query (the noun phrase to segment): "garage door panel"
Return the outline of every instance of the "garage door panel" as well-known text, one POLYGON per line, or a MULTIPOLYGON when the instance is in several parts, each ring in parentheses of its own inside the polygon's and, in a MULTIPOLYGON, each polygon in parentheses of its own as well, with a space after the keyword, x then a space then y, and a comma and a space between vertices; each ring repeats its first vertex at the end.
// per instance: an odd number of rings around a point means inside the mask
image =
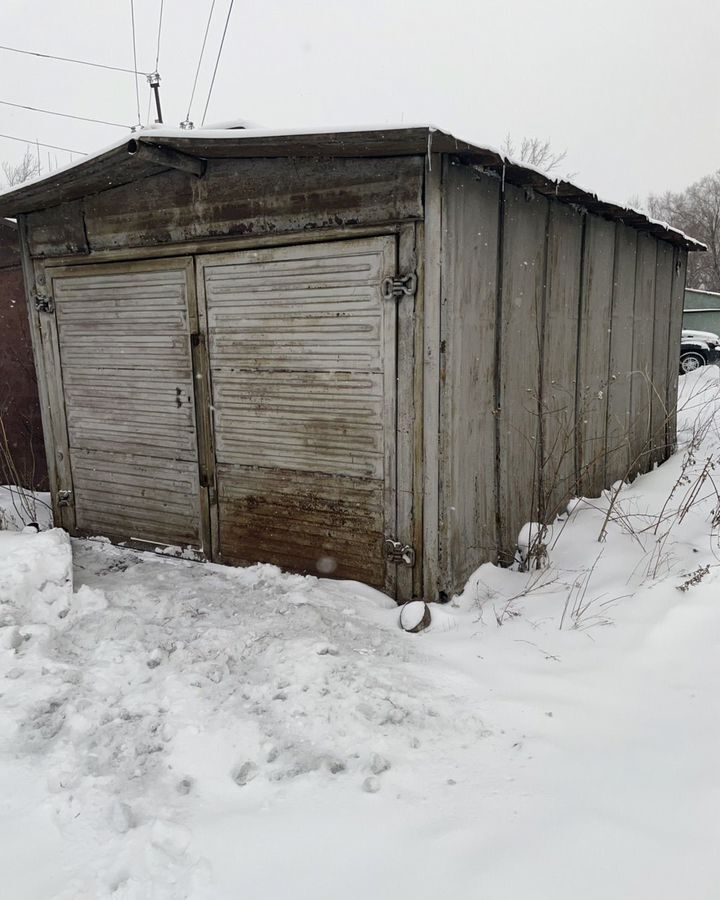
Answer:
POLYGON ((158 521, 156 515, 144 520, 132 514, 124 515, 115 509, 98 509, 89 516, 85 510, 81 510, 76 526, 78 533, 89 536, 104 536, 114 542, 119 543, 131 541, 137 543, 147 544, 149 550, 160 549, 167 546, 174 547, 194 547, 196 543, 196 530, 192 528, 184 528, 174 521, 158 521))
MULTIPOLYGON (((313 321, 297 317, 294 322, 288 315, 275 322, 271 320, 263 322, 248 320, 243 324, 223 327, 222 333, 216 336, 214 347, 216 354, 231 351, 234 358, 236 353, 254 355, 257 350, 270 348, 275 355, 278 349, 278 343, 282 342, 284 348, 304 348, 310 340, 319 348, 328 343, 333 350, 333 355, 342 358, 343 352, 352 352, 361 349, 377 351, 369 342, 376 342, 380 335, 381 323, 379 317, 359 316, 347 316, 343 318, 332 315, 326 315, 313 321)), ((377 368, 380 362, 376 351, 371 354, 377 368)))
MULTIPOLYGON (((105 366, 89 369, 85 366, 75 367, 66 364, 63 359, 63 381, 66 388, 76 386, 89 393, 88 388, 93 388, 92 394, 97 390, 110 390, 116 395, 128 397, 127 386, 117 379, 117 369, 105 366)), ((174 392, 182 383, 187 390, 188 382, 187 377, 188 373, 187 368, 164 367, 160 372, 145 367, 142 360, 134 369, 133 390, 131 398, 141 398, 145 391, 162 391, 170 387, 174 392)))
MULTIPOLYGON (((75 504, 77 529, 82 533, 134 540, 149 540, 161 544, 199 546, 199 503, 196 494, 197 478, 173 487, 170 479, 163 481, 156 478, 137 478, 109 475, 107 469, 96 469, 90 473, 73 465, 73 489, 75 504)), ((174 467, 175 461, 159 460, 164 463, 163 470, 174 467)))
POLYGON ((107 471, 112 471, 113 493, 128 493, 144 491, 153 488, 172 499, 187 502, 185 498, 191 493, 197 481, 196 464, 192 461, 187 462, 177 461, 170 467, 163 458, 151 459, 147 457, 120 453, 84 450, 73 452, 73 473, 78 484, 97 485, 107 485, 107 471))
MULTIPOLYGON (((165 461, 167 466, 176 461, 195 461, 196 455, 195 450, 182 438, 172 435, 168 436, 158 433, 153 440, 153 434, 142 435, 142 439, 134 440, 125 433, 117 434, 108 429, 104 435, 85 435, 80 431, 69 430, 70 439, 75 442, 75 448, 70 451, 71 461, 75 454, 74 450, 81 449, 112 452, 119 449, 126 453, 165 461)), ((112 483, 110 473, 108 473, 109 484, 112 483)))
POLYGON ((190 331, 188 264, 183 260, 164 263, 134 263, 121 266, 97 266, 60 270, 52 275, 64 389, 76 525, 79 532, 165 544, 200 546, 202 533, 190 331))
POLYGON ((324 446, 317 449, 310 447, 295 452, 286 445, 277 446, 270 440, 254 439, 251 449, 244 449, 238 444, 234 446, 219 441, 218 452, 225 462, 240 465, 255 466, 260 460, 266 467, 293 467, 296 472, 311 471, 313 458, 316 463, 315 468, 320 468, 327 473, 332 473, 335 469, 339 473, 380 478, 384 467, 382 461, 369 462, 366 455, 357 454, 349 455, 346 450, 324 446))
POLYGON ((254 300, 258 292, 273 293, 280 287, 283 291, 296 289, 300 292, 320 286, 331 289, 342 289, 355 284, 362 289, 379 278, 385 261, 377 257, 360 256, 350 242, 335 243, 332 256, 322 251, 318 253, 313 252, 313 248, 329 245, 305 245, 307 252, 303 259, 291 250, 284 258, 274 248, 246 252, 242 259, 238 258, 226 264, 220 263, 214 266, 208 280, 218 286, 218 294, 222 297, 240 297, 250 291, 254 300), (268 271, 268 265, 272 266, 272 271, 268 271))
POLYGON ((302 475, 295 470, 264 470, 222 465, 217 471, 220 490, 220 528, 223 539, 223 560, 237 564, 260 560, 293 569, 328 574, 376 583, 378 554, 382 554, 384 516, 382 511, 383 495, 382 486, 377 480, 306 473, 302 475))
POLYGON ((302 571, 319 572, 318 560, 333 559, 333 574, 387 587, 383 545, 386 531, 393 528, 394 455, 395 363, 395 304, 382 299, 382 281, 395 274, 395 238, 371 239, 239 253, 214 261, 208 256, 202 264, 207 319, 218 492, 218 543, 222 561, 243 562, 261 560, 302 571))

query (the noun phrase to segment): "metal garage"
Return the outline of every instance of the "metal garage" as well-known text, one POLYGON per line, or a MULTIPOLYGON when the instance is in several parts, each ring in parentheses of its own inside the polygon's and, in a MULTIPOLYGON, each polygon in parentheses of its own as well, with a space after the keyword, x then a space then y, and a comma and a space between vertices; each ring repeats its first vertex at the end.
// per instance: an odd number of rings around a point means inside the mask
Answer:
POLYGON ((430 127, 290 136, 246 131, 147 132, 31 185, 0 195, 0 214, 18 216, 57 520, 71 532, 232 564, 270 562, 292 570, 362 580, 400 599, 449 595, 482 560, 508 560, 520 525, 531 519, 551 520, 575 493, 594 494, 619 477, 631 477, 666 456, 673 446, 677 358, 687 251, 703 247, 681 233, 430 127))

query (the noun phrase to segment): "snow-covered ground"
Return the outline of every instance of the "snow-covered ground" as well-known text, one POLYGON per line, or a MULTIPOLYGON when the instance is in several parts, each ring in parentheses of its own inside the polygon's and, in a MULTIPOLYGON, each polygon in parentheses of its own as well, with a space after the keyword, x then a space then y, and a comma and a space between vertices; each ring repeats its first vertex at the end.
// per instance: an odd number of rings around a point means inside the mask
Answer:
MULTIPOLYGON (((668 463, 618 493, 574 504, 570 515, 555 525, 548 569, 524 574, 484 565, 452 604, 433 608, 433 625, 420 635, 398 629, 398 611, 387 598, 361 585, 287 575, 270 566, 233 569, 137 554, 102 542, 72 541, 61 530, 0 532, 0 896, 9 900, 127 900, 331 898, 494 899, 719 898, 720 748, 720 547, 712 524, 720 483, 706 459, 720 460, 720 370, 710 367, 681 379, 681 449, 668 463)), ((5 510, 13 506, 6 490, 0 500, 5 510)), ((16 528, 24 516, 8 514, 16 528)))

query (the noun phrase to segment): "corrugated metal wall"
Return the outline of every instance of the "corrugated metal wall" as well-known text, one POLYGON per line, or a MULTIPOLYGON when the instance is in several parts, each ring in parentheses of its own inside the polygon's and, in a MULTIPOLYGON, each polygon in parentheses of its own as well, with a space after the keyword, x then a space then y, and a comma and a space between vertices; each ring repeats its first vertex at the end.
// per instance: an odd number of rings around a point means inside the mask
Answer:
POLYGON ((442 548, 441 587, 448 592, 458 588, 475 567, 487 559, 511 560, 518 531, 527 520, 552 521, 574 494, 596 496, 617 479, 632 477, 666 457, 674 444, 679 334, 687 253, 653 237, 528 192, 448 159, 443 174, 441 347, 444 352, 441 383, 440 544, 442 548))

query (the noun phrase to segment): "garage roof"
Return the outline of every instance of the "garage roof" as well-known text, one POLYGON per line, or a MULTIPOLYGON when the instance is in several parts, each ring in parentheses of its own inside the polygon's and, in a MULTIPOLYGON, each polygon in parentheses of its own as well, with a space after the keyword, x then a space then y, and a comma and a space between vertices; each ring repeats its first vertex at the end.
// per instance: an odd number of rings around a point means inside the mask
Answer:
POLYGON ((268 157, 380 157, 418 155, 435 152, 457 155, 467 162, 495 172, 506 181, 584 208, 605 218, 621 222, 688 250, 706 250, 705 245, 663 222, 656 221, 633 209, 601 200, 597 195, 567 181, 554 179, 532 167, 509 159, 497 150, 467 142, 432 126, 415 126, 353 129, 282 131, 237 128, 196 130, 150 129, 137 132, 78 162, 16 188, 0 193, 0 216, 12 216, 32 212, 102 191, 177 167, 191 169, 209 159, 268 157))

